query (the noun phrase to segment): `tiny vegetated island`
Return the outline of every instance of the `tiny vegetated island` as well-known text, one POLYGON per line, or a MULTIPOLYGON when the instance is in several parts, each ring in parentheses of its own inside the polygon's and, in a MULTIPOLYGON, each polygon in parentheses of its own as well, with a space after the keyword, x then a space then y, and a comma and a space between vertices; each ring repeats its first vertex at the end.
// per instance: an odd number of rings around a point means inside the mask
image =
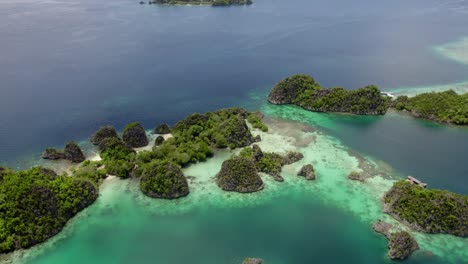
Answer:
POLYGON ((296 105, 310 111, 321 112, 334 112, 347 113, 359 115, 384 115, 389 108, 407 112, 415 117, 429 120, 444 124, 464 125, 468 125, 468 93, 460 95, 452 90, 441 92, 424 93, 413 97, 403 96, 393 99, 382 93, 377 86, 372 85, 353 90, 347 90, 341 87, 331 88, 322 88, 311 76, 303 74, 297 74, 284 79, 277 83, 269 94, 268 99, 270 103, 279 105, 286 104, 296 105))
MULTIPOLYGON (((220 6, 241 5, 249 5, 253 3, 251 0, 151 0, 147 2, 149 3, 147 4, 157 4, 178 5, 203 5, 220 6)), ((141 0, 140 4, 145 4, 145 2, 141 0)))

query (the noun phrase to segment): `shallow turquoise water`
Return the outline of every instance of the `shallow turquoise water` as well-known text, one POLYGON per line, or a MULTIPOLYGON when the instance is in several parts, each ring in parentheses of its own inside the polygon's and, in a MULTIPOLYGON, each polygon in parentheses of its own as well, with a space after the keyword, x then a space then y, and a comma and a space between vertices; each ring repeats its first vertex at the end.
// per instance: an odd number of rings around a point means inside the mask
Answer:
MULTIPOLYGON (((301 151, 306 156, 300 162, 285 167, 283 171, 285 182, 279 184, 264 174, 265 190, 252 194, 229 193, 219 190, 214 181, 214 176, 219 171, 222 161, 237 151, 220 151, 208 162, 196 164, 185 170, 186 175, 195 176, 190 181, 191 193, 188 197, 174 201, 168 201, 148 198, 142 195, 135 182, 115 179, 104 182, 98 201, 70 222, 62 233, 43 244, 28 250, 17 252, 12 257, 15 263, 104 263, 238 263, 246 256, 260 257, 273 264, 303 263, 315 261, 331 263, 390 263, 386 256, 386 240, 371 229, 372 223, 378 219, 384 219, 406 229, 382 213, 380 199, 399 173, 390 166, 352 151, 335 138, 314 130, 310 126, 278 119, 271 119, 269 133, 256 132, 264 138, 259 144, 264 150, 283 152, 291 150, 301 151), (294 175, 305 163, 312 163, 316 169, 318 180, 310 182, 294 175), (347 175, 353 170, 363 170, 375 176, 364 183, 354 182, 347 179, 347 175)), ((421 247, 406 263, 463 263, 468 257, 464 250, 468 245, 468 240, 444 235, 431 235, 414 233, 421 247)))
MULTIPOLYGON (((303 124, 270 120, 275 129, 263 138, 262 147, 271 151, 299 150, 306 155, 303 162, 284 168, 285 183, 277 183, 265 176, 266 190, 252 195, 229 194, 219 190, 212 180, 223 160, 234 153, 219 152, 213 160, 189 168, 185 174, 194 176, 189 197, 176 201, 155 200, 143 197, 133 182, 113 180, 106 183, 97 202, 70 222, 62 233, 43 244, 7 257, 7 261, 18 263, 169 263, 240 263, 245 256, 263 257, 267 264, 325 263, 392 263, 386 257, 386 241, 371 230, 371 225, 378 217, 394 222, 383 214, 379 200, 395 179, 410 174, 427 182, 429 186, 468 194, 467 174, 468 129, 443 126, 392 113, 382 117, 361 117, 307 112, 291 106, 273 106, 265 104, 265 93, 281 78, 299 72, 312 74, 322 85, 353 88, 374 83, 400 94, 452 88, 462 92, 467 90, 466 42, 468 17, 465 1, 415 0, 377 1, 311 0, 256 0, 253 6, 228 8, 141 6, 132 0, 94 1, 0 0, 1 95, 0 100, 0 161, 18 169, 42 163, 58 169, 68 168, 69 164, 38 161, 39 152, 47 146, 59 146, 69 139, 80 140, 90 156, 94 153, 86 138, 101 125, 109 123, 121 128, 128 122, 139 120, 149 129, 159 122, 173 123, 188 114, 244 104, 250 108, 263 110, 267 116, 299 121, 303 124), (312 162, 319 176, 315 182, 303 181, 294 176, 301 164, 312 162), (363 165, 375 177, 364 184, 348 181, 345 175, 363 165)), ((468 263, 467 240, 450 236, 413 233, 422 247, 406 263, 468 263)))

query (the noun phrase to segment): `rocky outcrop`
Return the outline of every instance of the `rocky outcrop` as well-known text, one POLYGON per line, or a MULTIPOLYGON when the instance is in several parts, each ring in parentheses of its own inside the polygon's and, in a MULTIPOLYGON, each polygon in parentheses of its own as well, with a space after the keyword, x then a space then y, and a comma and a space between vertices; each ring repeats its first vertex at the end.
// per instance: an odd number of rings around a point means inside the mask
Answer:
POLYGON ((166 161, 162 162, 156 161, 145 166, 142 171, 142 176, 140 186, 141 191, 146 195, 153 198, 170 199, 175 199, 187 196, 189 193, 189 188, 187 180, 178 165, 174 163, 166 161))
POLYGON ((339 112, 350 113, 360 115, 381 115, 385 114, 390 104, 390 100, 382 96, 380 91, 377 87, 372 85, 353 90, 348 90, 340 87, 328 89, 322 87, 311 77, 307 75, 295 75, 279 82, 272 90, 268 97, 269 102, 275 104, 293 104, 301 107, 307 110, 318 112, 339 112))
POLYGON ((163 144, 165 140, 164 137, 160 136, 158 136, 155 140, 155 146, 159 146, 163 144))
POLYGON ((313 166, 310 164, 306 164, 308 165, 304 165, 298 173, 297 175, 300 176, 305 177, 306 180, 315 180, 316 178, 315 172, 313 166))
POLYGON ((348 179, 357 181, 361 181, 361 182, 365 181, 365 179, 363 175, 358 172, 354 171, 355 172, 351 172, 348 176, 348 179))
POLYGON ((124 129, 122 138, 123 140, 129 147, 136 148, 147 146, 149 143, 149 141, 146 135, 146 133, 143 127, 140 123, 136 122, 129 124, 124 129))
POLYGON ((283 164, 286 165, 288 165, 296 162, 304 158, 304 155, 302 153, 296 152, 289 152, 284 156, 284 160, 283 164))
POLYGON ((245 193, 255 192, 263 189, 263 182, 258 174, 253 161, 249 159, 242 157, 237 156, 227 160, 223 162, 222 167, 220 171, 217 175, 217 182, 218 186, 227 191, 232 191, 236 192, 245 193))
POLYGON ((64 150, 57 149, 53 148, 46 148, 46 149, 42 154, 42 158, 45 159, 57 160, 62 159, 66 159, 72 162, 77 163, 83 162, 85 159, 85 157, 81 149, 75 142, 71 141, 66 144, 66 145, 64 150))
POLYGON ((66 159, 72 162, 77 163, 83 162, 85 159, 85 157, 81 149, 75 142, 71 141, 67 143, 65 147, 64 152, 65 159, 66 159))
POLYGON ((92 144, 97 145, 99 145, 102 141, 103 140, 107 138, 118 138, 118 134, 116 130, 113 126, 107 125, 108 126, 103 126, 99 128, 99 130, 92 135, 90 140, 92 144))
POLYGON ((167 134, 171 133, 171 130, 169 125, 165 123, 161 124, 155 127, 153 132, 156 134, 167 134))
POLYGON ((258 258, 246 258, 243 262, 242 264, 262 264, 263 262, 263 260, 258 258))
POLYGON ((53 148, 46 148, 44 152, 42 154, 42 158, 45 159, 55 160, 64 159, 65 157, 64 151, 53 148))
POLYGON ((383 235, 388 239, 389 237, 390 239, 390 231, 393 226, 393 225, 390 224, 379 219, 373 225, 374 232, 375 231, 383 235))
POLYGON ((430 233, 445 233, 463 237, 468 236, 468 196, 441 190, 429 189, 424 189, 417 185, 402 180, 395 183, 389 191, 384 196, 384 212, 388 213, 397 220, 415 230, 430 233))
POLYGON ((388 250, 389 248, 388 254, 389 258, 396 260, 403 260, 409 257, 415 250, 419 249, 419 246, 413 237, 408 233, 403 231, 393 232, 390 230, 394 227, 392 225, 381 220, 379 220, 373 225, 373 229, 377 232, 383 235, 387 238, 388 242, 388 250))
POLYGON ((254 137, 254 142, 257 143, 262 141, 260 140, 262 140, 260 135, 258 135, 254 137))
POLYGON ((250 145, 255 141, 246 123, 244 118, 242 116, 238 115, 224 122, 220 126, 220 133, 225 136, 228 144, 232 148, 239 148, 244 147, 250 145))
POLYGON ((318 86, 318 84, 310 75, 299 74, 287 78, 278 82, 270 93, 268 97, 268 101, 273 104, 292 104, 296 102, 297 98, 307 90, 311 90, 318 86))
POLYGON ((388 245, 389 250, 388 255, 391 259, 403 260, 410 256, 415 250, 419 249, 419 246, 413 237, 409 233, 402 231, 390 234, 388 245))

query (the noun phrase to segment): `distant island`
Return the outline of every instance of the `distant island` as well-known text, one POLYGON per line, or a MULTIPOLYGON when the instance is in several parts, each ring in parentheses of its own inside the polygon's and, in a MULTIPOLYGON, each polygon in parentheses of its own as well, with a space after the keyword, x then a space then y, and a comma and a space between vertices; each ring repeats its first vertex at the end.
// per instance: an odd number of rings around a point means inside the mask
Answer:
POLYGON ((287 78, 277 83, 268 96, 268 102, 279 105, 284 104, 293 104, 301 107, 307 110, 318 112, 335 112, 348 113, 360 115, 381 115, 385 114, 390 104, 390 99, 382 95, 379 89, 375 86, 368 86, 354 90, 347 90, 341 87, 335 88, 322 88, 310 75, 298 74, 287 78))
POLYGON ((358 115, 384 115, 389 108, 410 113, 413 117, 429 120, 443 124, 451 124, 464 126, 468 124, 468 93, 460 95, 452 90, 441 92, 424 93, 413 97, 401 96, 395 99, 391 98, 387 93, 382 93, 377 86, 372 85, 353 90, 347 90, 341 87, 335 88, 322 88, 311 76, 303 74, 297 74, 284 79, 278 82, 273 88, 268 96, 268 101, 273 104, 279 105, 288 104, 296 105, 310 111, 319 112, 331 112, 348 113, 358 115))
MULTIPOLYGON (((150 4, 158 4, 179 5, 203 5, 220 6, 241 5, 248 5, 252 4, 252 0, 151 0, 147 3, 150 4)), ((144 4, 146 2, 142 1, 141 0, 140 4, 144 4)))

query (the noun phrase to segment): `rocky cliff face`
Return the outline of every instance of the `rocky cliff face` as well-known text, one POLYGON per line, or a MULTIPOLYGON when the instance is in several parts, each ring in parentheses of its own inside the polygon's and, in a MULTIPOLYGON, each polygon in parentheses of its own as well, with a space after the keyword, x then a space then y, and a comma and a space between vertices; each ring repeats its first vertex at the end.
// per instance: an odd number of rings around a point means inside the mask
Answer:
POLYGON ((278 82, 270 93, 268 97, 268 101, 273 104, 292 104, 296 102, 297 98, 307 90, 311 90, 320 86, 316 82, 311 76, 307 75, 299 74, 287 78, 278 82))
POLYGON ((86 159, 80 147, 75 142, 71 141, 66 144, 66 145, 64 150, 52 148, 46 148, 46 149, 42 154, 42 158, 45 159, 57 160, 62 159, 66 159, 72 162, 77 163, 83 162, 86 159))
POLYGON ((103 140, 107 138, 118 138, 118 134, 115 128, 112 126, 107 125, 102 127, 96 132, 92 135, 90 140, 92 144, 97 145, 99 145, 102 141, 103 140))
POLYGON ((128 125, 124 129, 122 138, 125 143, 129 146, 133 148, 137 148, 146 146, 150 143, 146 135, 146 133, 143 127, 140 123, 136 122, 128 125))
POLYGON ((305 177, 305 179, 310 180, 315 180, 316 178, 315 172, 313 166, 310 164, 306 164, 308 165, 304 165, 298 173, 297 175, 300 176, 305 177))
POLYGON ((81 149, 75 142, 71 141, 67 143, 65 147, 64 152, 65 159, 69 160, 75 163, 79 163, 84 161, 85 159, 85 157, 81 149))
POLYGON ((409 257, 415 250, 419 249, 419 246, 413 237, 409 233, 402 231, 392 231, 393 226, 390 224, 380 220, 373 224, 373 229, 377 232, 383 235, 387 238, 388 242, 388 250, 389 248, 388 254, 389 258, 396 260, 403 260, 409 257))
POLYGON ((155 127, 153 132, 156 134, 167 134, 171 133, 171 130, 169 125, 165 123, 158 125, 155 127))

